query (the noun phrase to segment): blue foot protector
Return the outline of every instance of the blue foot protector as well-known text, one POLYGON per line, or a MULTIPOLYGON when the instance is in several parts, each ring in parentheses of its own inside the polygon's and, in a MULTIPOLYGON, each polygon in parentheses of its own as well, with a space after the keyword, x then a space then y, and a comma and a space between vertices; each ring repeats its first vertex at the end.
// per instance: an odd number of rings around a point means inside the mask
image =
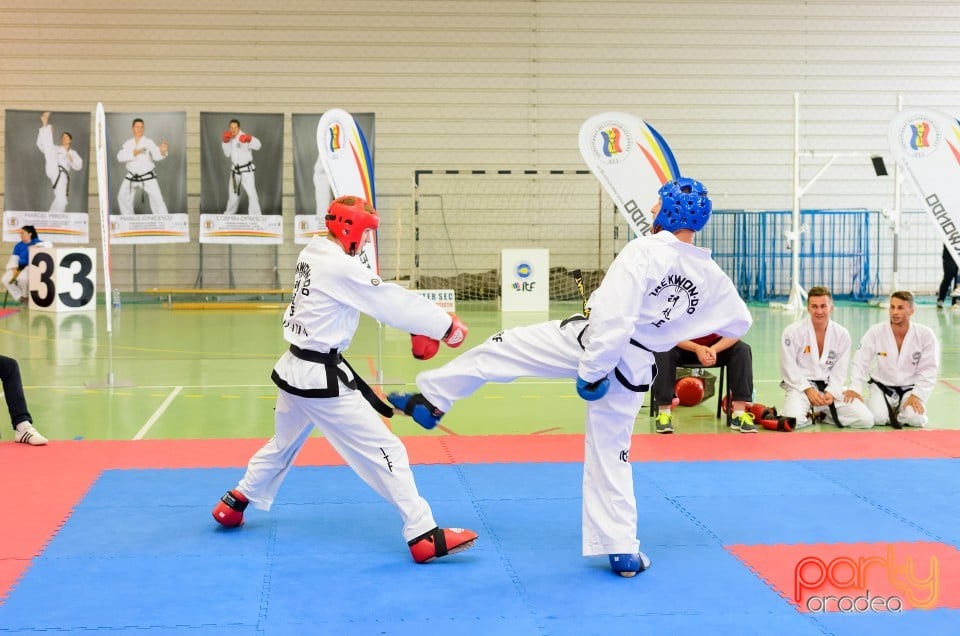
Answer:
POLYGON ((651 563, 650 559, 642 552, 631 554, 610 554, 609 559, 612 570, 624 577, 633 577, 638 573, 644 571, 650 567, 651 563))
POLYGON ((416 422, 427 429, 432 429, 437 426, 444 413, 435 407, 420 393, 389 393, 388 400, 393 406, 412 418, 416 422))

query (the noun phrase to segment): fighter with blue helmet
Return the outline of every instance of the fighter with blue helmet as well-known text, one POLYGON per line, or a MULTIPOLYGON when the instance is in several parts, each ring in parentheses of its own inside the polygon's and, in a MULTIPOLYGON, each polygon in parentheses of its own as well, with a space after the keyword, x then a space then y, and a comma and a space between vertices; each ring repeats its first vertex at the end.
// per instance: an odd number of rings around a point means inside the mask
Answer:
POLYGON ((608 555, 612 571, 629 578, 649 567, 650 559, 639 549, 636 502, 629 456, 634 422, 656 372, 653 352, 667 351, 681 341, 713 333, 734 338, 743 337, 753 320, 731 280, 710 257, 709 251, 694 246, 694 235, 708 223, 713 206, 704 185, 692 179, 678 178, 663 185, 652 234, 631 240, 614 260, 598 288, 590 295, 585 315, 509 329, 496 334, 441 367, 418 374, 416 381, 420 393, 393 393, 387 397, 393 405, 426 428, 434 428, 457 400, 466 398, 487 382, 509 382, 521 377, 576 379, 576 392, 587 402, 583 483, 582 552, 584 556, 608 555))

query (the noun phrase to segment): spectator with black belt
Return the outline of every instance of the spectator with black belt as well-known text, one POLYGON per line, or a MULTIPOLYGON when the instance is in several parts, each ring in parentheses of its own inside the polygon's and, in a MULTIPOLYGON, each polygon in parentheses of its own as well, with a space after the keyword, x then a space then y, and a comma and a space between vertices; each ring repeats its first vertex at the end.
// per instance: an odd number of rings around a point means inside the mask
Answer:
POLYGON ((833 304, 832 292, 825 287, 816 286, 809 289, 807 301, 808 316, 789 325, 782 334, 780 350, 781 386, 786 392, 780 415, 787 418, 795 418, 797 428, 811 425, 815 421, 828 420, 841 427, 870 428, 875 422, 869 408, 860 400, 844 400, 845 382, 850 362, 851 340, 848 330, 832 320, 833 304))
POLYGON ((889 320, 874 325, 865 333, 853 358, 850 389, 844 393, 845 399, 863 401, 864 390, 870 385, 866 403, 873 415, 876 424, 889 424, 896 428, 907 426, 924 427, 928 422, 926 406, 938 377, 940 356, 940 347, 936 335, 930 327, 910 322, 915 309, 913 295, 908 291, 894 291, 889 300, 889 320))

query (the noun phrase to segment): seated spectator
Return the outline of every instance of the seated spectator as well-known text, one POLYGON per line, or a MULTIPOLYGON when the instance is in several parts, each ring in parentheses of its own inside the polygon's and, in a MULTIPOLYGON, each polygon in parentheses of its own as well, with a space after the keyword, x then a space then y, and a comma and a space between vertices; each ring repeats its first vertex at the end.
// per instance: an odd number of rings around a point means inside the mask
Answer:
POLYGON ((26 276, 19 276, 27 266, 29 261, 29 247, 41 243, 34 225, 25 225, 20 229, 21 241, 14 246, 12 254, 7 265, 6 270, 0 279, 14 300, 20 303, 27 302, 28 281, 26 276))
POLYGON ((915 309, 913 294, 907 291, 894 291, 889 300, 889 320, 874 325, 865 333, 853 358, 850 389, 844 393, 844 401, 864 402, 863 393, 867 385, 872 384, 866 402, 877 424, 888 424, 901 429, 903 425, 924 427, 928 421, 926 406, 938 377, 940 353, 939 343, 933 330, 923 325, 910 323, 915 309))
POLYGON ((747 411, 747 405, 753 398, 752 350, 749 345, 737 339, 711 334, 705 337, 683 341, 669 351, 655 353, 657 375, 652 385, 651 398, 659 409, 655 422, 655 432, 667 434, 674 432, 672 417, 678 366, 696 364, 708 367, 727 365, 727 382, 732 399, 733 410, 731 424, 734 429, 742 433, 757 433, 753 414, 747 411))
POLYGON ((15 442, 36 446, 46 445, 49 441, 37 431, 32 424, 33 420, 28 410, 23 388, 19 366, 15 359, 0 355, 0 377, 6 402, 15 434, 15 442))

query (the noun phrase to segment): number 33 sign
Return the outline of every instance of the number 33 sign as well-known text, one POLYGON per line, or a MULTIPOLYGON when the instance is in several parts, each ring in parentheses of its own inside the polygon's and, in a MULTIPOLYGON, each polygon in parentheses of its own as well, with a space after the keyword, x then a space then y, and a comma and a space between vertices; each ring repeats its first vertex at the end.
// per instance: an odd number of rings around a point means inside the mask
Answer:
POLYGON ((96 250, 92 248, 36 248, 30 249, 29 276, 29 300, 30 308, 49 312, 66 312, 92 310, 96 309, 96 250))

